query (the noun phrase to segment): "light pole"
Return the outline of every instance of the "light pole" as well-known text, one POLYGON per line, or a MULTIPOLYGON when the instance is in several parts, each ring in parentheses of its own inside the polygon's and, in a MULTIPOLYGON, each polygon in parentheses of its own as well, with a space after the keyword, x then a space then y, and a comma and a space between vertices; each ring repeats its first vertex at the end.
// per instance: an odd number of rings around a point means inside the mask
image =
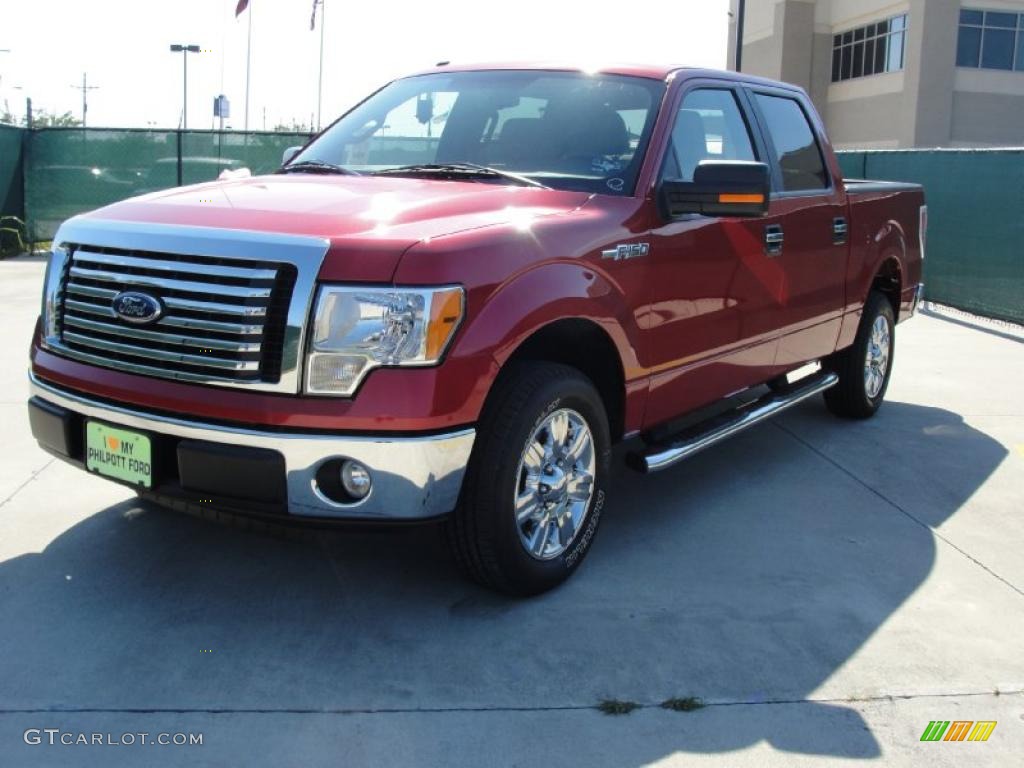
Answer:
POLYGON ((735 72, 742 72, 742 59, 745 17, 745 0, 738 0, 738 13, 736 21, 735 63, 735 72))
POLYGON ((172 44, 169 51, 183 54, 183 95, 182 126, 182 130, 187 130, 187 58, 189 53, 199 53, 201 49, 199 45, 189 44, 172 44))
POLYGON ((312 25, 315 26, 316 14, 317 7, 321 9, 320 30, 319 73, 318 82, 317 119, 316 127, 316 131, 319 132, 321 127, 322 103, 323 79, 324 52, 325 14, 325 0, 315 0, 312 19, 312 25))
POLYGON ((82 126, 83 128, 87 127, 87 111, 88 107, 87 102, 87 91, 99 89, 99 86, 89 86, 87 83, 87 73, 83 73, 82 86, 74 85, 69 86, 82 91, 82 126))

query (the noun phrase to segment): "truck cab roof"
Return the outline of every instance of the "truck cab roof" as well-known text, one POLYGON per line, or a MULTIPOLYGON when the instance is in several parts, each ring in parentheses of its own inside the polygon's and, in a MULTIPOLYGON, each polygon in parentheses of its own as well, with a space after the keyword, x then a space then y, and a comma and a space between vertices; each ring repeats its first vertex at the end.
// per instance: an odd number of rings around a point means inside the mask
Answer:
POLYGON ((620 63, 606 62, 592 65, 554 60, 542 62, 525 62, 521 61, 470 63, 442 63, 415 73, 411 77, 448 72, 483 71, 499 71, 503 70, 520 71, 555 71, 639 77, 661 81, 671 81, 677 77, 722 79, 737 82, 757 84, 799 92, 803 90, 798 86, 780 81, 727 70, 667 64, 620 63))

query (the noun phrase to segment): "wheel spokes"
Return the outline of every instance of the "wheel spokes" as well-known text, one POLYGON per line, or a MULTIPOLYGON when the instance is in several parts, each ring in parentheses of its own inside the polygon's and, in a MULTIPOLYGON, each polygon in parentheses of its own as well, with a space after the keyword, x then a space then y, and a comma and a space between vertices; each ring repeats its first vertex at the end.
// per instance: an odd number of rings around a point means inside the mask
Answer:
POLYGON ((567 504, 558 522, 559 543, 562 548, 567 547, 574 537, 576 529, 576 521, 571 510, 567 504))
POLYGON ((589 447, 591 440, 589 432, 586 428, 581 425, 574 425, 572 438, 566 449, 566 457, 569 462, 574 463, 580 460, 585 450, 589 447))
POLYGON ((568 414, 564 411, 559 411, 552 416, 549 428, 552 443, 554 447, 562 447, 565 445, 569 429, 569 419, 568 414))
POLYGON ((529 541, 529 550, 534 556, 541 557, 546 549, 552 527, 548 518, 546 518, 538 523, 529 541))
POLYGON ((545 446, 538 441, 534 439, 527 448, 523 458, 523 465, 531 475, 539 475, 543 468, 546 456, 545 446))
POLYGON ((539 511, 540 505, 538 494, 538 483, 536 479, 528 477, 525 488, 517 497, 515 506, 517 523, 521 526, 537 515, 539 511))
POLYGON ((586 420, 575 410, 563 408, 551 413, 537 425, 523 448, 513 500, 515 522, 523 549, 537 559, 550 560, 566 552, 582 528, 595 490, 596 459, 593 435, 586 420))
POLYGON ((579 472, 574 478, 569 491, 568 498, 573 501, 579 501, 588 502, 593 490, 593 477, 585 472, 579 472))

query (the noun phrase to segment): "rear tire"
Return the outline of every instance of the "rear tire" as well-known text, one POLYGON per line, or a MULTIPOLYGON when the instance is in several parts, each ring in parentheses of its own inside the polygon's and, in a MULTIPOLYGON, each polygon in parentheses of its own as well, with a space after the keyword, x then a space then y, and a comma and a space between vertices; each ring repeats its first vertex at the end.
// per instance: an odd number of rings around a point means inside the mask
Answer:
POLYGON ((600 521, 610 463, 610 438, 608 422, 601 398, 592 382, 575 368, 559 364, 532 362, 517 364, 502 376, 484 408, 457 509, 447 523, 447 535, 454 557, 467 575, 484 586, 513 595, 533 595, 549 590, 566 580, 581 564, 590 547, 600 521))
POLYGON ((895 318, 892 306, 883 294, 872 290, 868 297, 854 343, 850 347, 824 360, 824 366, 838 374, 839 383, 823 393, 829 411, 844 418, 865 419, 874 415, 883 402, 891 376, 895 350, 895 318))

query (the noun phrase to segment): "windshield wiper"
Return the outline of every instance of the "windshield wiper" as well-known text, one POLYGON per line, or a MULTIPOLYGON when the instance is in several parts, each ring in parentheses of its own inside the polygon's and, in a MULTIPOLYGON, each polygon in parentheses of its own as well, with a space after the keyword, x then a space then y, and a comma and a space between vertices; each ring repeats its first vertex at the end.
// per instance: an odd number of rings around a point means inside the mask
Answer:
POLYGON ((280 168, 276 173, 289 173, 293 172, 306 173, 337 174, 342 175, 362 175, 354 171, 335 164, 320 161, 311 160, 297 162, 280 168))
POLYGON ((455 177, 460 176, 471 178, 503 178, 527 186, 549 189, 547 186, 527 176, 468 162, 454 162, 456 163, 416 164, 384 169, 372 172, 371 175, 401 175, 406 174, 415 175, 424 174, 455 177))

